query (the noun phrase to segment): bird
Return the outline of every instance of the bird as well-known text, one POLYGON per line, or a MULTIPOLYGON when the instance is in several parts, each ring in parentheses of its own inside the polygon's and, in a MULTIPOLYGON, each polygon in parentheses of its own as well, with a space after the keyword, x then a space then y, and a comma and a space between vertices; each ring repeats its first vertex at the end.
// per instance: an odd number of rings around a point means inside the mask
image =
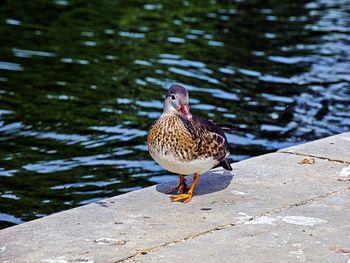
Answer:
POLYGON ((151 156, 160 166, 169 171, 179 175, 179 184, 174 188, 165 192, 169 194, 172 192, 171 201, 189 203, 192 199, 195 187, 199 179, 202 174, 217 166, 221 166, 227 170, 232 171, 232 168, 227 158, 230 154, 229 149, 229 144, 222 128, 211 121, 194 115, 190 111, 188 91, 181 84, 172 84, 166 92, 163 107, 163 112, 158 119, 154 121, 149 130, 147 138, 148 149, 151 156), (188 187, 185 176, 194 174, 192 185, 188 187))

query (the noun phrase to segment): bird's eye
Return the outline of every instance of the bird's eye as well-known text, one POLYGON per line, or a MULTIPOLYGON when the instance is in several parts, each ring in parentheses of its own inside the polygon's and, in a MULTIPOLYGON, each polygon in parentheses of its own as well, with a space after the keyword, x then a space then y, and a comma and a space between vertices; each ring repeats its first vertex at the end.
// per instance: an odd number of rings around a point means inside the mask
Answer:
POLYGON ((171 99, 174 100, 175 100, 175 96, 173 95, 171 95, 171 99))

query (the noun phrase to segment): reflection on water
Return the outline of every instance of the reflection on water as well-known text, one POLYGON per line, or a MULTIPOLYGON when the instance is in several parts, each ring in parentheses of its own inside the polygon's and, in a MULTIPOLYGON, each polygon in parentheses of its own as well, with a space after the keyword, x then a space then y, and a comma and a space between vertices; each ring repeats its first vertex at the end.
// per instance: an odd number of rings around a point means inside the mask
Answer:
POLYGON ((0 227, 6 227, 66 209, 176 178, 155 164, 147 153, 146 136, 149 125, 162 111, 162 95, 169 84, 175 82, 184 83, 190 92, 193 113, 224 123, 230 123, 236 127, 236 131, 227 135, 231 145, 231 161, 237 161, 299 143, 345 131, 350 128, 350 63, 350 7, 347 0, 331 1, 326 0, 270 2, 238 1, 228 4, 224 1, 213 1, 200 5, 187 1, 81 1, 54 0, 50 1, 8 1, 0 6, 0 208, 0 227))

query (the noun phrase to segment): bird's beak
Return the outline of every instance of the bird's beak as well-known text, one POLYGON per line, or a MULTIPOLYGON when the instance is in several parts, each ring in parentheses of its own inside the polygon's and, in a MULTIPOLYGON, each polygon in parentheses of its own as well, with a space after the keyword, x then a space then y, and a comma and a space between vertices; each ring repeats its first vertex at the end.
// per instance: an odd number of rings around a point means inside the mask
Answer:
POLYGON ((192 118, 192 114, 190 112, 189 106, 188 104, 184 104, 180 106, 179 110, 185 117, 189 119, 192 118))

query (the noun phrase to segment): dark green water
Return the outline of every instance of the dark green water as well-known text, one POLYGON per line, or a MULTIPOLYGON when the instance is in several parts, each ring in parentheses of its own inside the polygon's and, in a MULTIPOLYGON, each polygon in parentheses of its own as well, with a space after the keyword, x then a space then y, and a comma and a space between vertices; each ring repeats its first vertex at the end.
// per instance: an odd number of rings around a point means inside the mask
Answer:
POLYGON ((237 130, 227 136, 231 144, 231 161, 237 161, 285 147, 350 130, 350 6, 348 0, 330 1, 321 0, 311 1, 99 1, 94 0, 16 1, 7 0, 0 5, 0 229, 19 223, 175 178, 155 164, 147 152, 146 137, 148 126, 162 111, 162 96, 168 85, 174 82, 185 84, 190 92, 193 113, 198 115, 235 126, 237 130))

